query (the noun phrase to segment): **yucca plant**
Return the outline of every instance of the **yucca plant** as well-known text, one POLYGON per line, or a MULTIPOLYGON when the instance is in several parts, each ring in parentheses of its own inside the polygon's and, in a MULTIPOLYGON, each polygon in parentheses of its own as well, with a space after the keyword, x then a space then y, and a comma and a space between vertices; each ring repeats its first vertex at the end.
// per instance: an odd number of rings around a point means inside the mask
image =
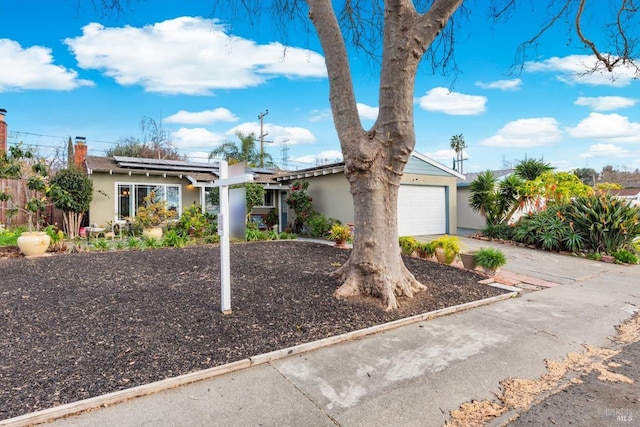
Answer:
POLYGON ((608 194, 601 194, 577 198, 571 203, 567 216, 576 231, 585 237, 587 247, 596 252, 604 252, 610 254, 630 246, 634 238, 640 235, 640 210, 629 205, 627 201, 616 198, 608 194))

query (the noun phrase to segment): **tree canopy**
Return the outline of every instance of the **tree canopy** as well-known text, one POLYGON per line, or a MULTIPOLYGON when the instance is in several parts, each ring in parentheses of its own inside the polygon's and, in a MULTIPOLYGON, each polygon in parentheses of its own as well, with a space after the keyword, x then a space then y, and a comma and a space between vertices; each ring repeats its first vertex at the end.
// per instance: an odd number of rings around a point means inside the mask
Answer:
POLYGON ((142 139, 135 137, 128 137, 120 139, 115 146, 106 151, 106 155, 110 157, 117 156, 174 160, 183 160, 184 156, 180 154, 172 139, 170 132, 165 129, 153 119, 145 116, 140 123, 142 134, 142 139))

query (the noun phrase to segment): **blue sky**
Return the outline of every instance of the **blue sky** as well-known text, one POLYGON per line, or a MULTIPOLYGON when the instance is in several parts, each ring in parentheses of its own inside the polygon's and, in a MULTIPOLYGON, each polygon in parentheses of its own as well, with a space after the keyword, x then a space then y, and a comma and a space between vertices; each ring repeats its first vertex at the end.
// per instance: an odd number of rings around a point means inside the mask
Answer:
MULTIPOLYGON (((68 136, 86 136, 90 155, 101 155, 122 137, 141 137, 140 120, 149 116, 171 131, 175 145, 192 160, 205 161, 209 152, 225 140, 235 141, 234 131, 259 132, 258 114, 269 111, 264 120, 268 150, 275 161, 293 170, 342 159, 328 101, 328 83, 321 50, 315 34, 295 31, 285 37, 281 31, 272 31, 267 17, 254 26, 211 12, 212 0, 169 1, 159 0, 136 2, 122 15, 103 16, 95 11, 88 0, 0 0, 0 108, 8 109, 9 142, 21 141, 38 147, 46 155, 54 146, 64 147, 68 136)), ((415 105, 416 150, 450 167, 454 156, 448 142, 453 135, 463 134, 467 145, 464 172, 498 169, 529 156, 543 159, 562 171, 585 166, 600 170, 606 165, 629 169, 640 168, 640 81, 632 79, 631 69, 621 69, 613 76, 601 74, 579 75, 594 59, 574 41, 569 44, 566 26, 551 30, 542 40, 519 74, 509 74, 519 43, 532 37, 540 28, 537 11, 525 7, 495 27, 478 2, 469 4, 471 12, 458 34, 456 53, 458 75, 434 75, 424 63, 416 82, 415 105)), ((352 52, 352 72, 364 127, 373 125, 379 100, 376 67, 360 53, 352 52)), ((593 16, 603 16, 607 10, 591 10, 593 16)), ((597 2, 599 8, 608 2, 597 2)))

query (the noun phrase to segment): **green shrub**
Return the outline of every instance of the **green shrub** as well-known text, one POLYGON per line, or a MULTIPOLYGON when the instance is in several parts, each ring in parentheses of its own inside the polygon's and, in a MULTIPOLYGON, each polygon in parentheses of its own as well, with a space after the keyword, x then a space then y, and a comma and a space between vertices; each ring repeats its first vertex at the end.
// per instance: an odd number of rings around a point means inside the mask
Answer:
POLYGON ((187 243, 189 239, 187 236, 183 236, 177 233, 176 230, 169 230, 164 233, 162 240, 162 245, 168 247, 173 247, 180 248, 184 247, 187 243))
POLYGON ((292 233, 283 232, 279 234, 279 239, 296 239, 297 237, 297 235, 293 233, 292 233))
POLYGON ((336 221, 328 218, 321 214, 316 213, 310 217, 307 222, 310 235, 314 237, 319 237, 323 238, 327 236, 332 226, 336 221))
POLYGON ((417 249, 418 251, 419 243, 414 237, 409 236, 399 236, 399 243, 401 250, 402 254, 407 256, 413 254, 417 249))
POLYGON ((0 246, 17 246, 17 239, 23 232, 28 229, 24 226, 20 226, 12 229, 3 230, 0 234, 0 246))
POLYGON ((102 238, 98 239, 91 243, 94 249, 94 250, 101 251, 108 251, 110 248, 109 242, 106 239, 102 238))
POLYGON ((252 223, 248 223, 246 229, 246 241, 256 241, 267 240, 267 235, 266 233, 259 230, 256 224, 252 223))
POLYGON ((150 248, 150 249, 163 247, 162 246, 162 241, 163 240, 152 237, 146 236, 143 235, 142 240, 142 246, 145 248, 150 248))
POLYGON ((634 264, 632 265, 638 264, 638 258, 636 255, 629 251, 622 249, 624 250, 619 250, 612 253, 616 262, 624 264, 634 264))
POLYGON ((138 249, 142 248, 143 245, 141 240, 140 239, 135 237, 132 237, 128 239, 127 245, 129 249, 138 249))
POLYGON ((207 216, 203 212, 202 214, 201 206, 193 204, 184 210, 175 226, 177 233, 184 236, 192 236, 198 238, 210 233, 211 229, 211 225, 207 216))
POLYGON ((474 260, 476 264, 482 267, 486 270, 494 273, 496 269, 506 264, 506 258, 503 252, 498 249, 493 248, 489 247, 490 248, 481 248, 474 253, 474 260))
POLYGON ((482 235, 488 237, 497 239, 510 240, 512 239, 513 231, 514 227, 507 224, 487 224, 486 228, 482 231, 482 235))
POLYGON ((212 235, 205 236, 203 240, 204 240, 205 243, 210 244, 215 244, 220 242, 220 236, 217 234, 210 234, 212 235))

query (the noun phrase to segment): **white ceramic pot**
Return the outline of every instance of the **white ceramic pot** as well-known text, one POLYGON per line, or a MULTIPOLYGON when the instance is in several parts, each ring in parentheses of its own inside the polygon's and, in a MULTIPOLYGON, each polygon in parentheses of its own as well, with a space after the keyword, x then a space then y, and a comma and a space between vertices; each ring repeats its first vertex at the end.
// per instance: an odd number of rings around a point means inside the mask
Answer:
POLYGON ((163 231, 161 227, 149 227, 151 228, 147 228, 143 229, 143 236, 149 238, 157 239, 161 239, 163 235, 163 231))
POLYGON ((18 246, 23 254, 28 257, 43 255, 48 249, 51 239, 45 232, 24 232, 18 237, 17 242, 18 246))

